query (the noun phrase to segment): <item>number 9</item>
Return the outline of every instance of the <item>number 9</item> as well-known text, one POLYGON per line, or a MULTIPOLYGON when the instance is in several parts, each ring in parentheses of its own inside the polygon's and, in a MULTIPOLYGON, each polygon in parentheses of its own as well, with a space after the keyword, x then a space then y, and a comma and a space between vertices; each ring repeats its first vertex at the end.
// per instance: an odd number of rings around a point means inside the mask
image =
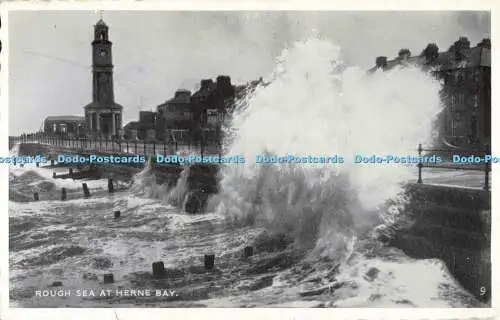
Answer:
POLYGON ((486 288, 484 287, 480 287, 480 294, 483 295, 486 293, 486 288))

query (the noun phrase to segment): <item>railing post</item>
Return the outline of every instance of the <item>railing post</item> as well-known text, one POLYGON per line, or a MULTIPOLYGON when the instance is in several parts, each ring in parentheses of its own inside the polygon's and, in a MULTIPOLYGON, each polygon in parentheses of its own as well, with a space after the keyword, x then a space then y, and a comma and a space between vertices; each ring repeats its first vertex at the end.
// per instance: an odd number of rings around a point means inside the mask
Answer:
POLYGON ((167 154, 166 151, 166 143, 164 140, 163 145, 163 154, 166 155, 167 154))
POLYGON ((129 143, 127 139, 126 141, 126 145, 127 153, 130 153, 129 147, 129 143))
MULTIPOLYGON (((423 165, 422 161, 419 161, 418 166, 418 179, 417 183, 421 184, 422 182, 422 171, 423 165)), ((421 157, 423 149, 421 144, 419 144, 418 147, 418 154, 419 158, 421 157)))
POLYGON ((144 155, 148 154, 146 152, 146 141, 143 141, 143 149, 144 155))
POLYGON ((156 155, 156 141, 153 141, 153 155, 156 155))
MULTIPOLYGON (((485 162, 485 170, 484 184, 483 189, 487 191, 489 190, 489 178, 490 166, 488 162, 486 160, 485 162)), ((489 153, 489 147, 487 144, 485 147, 485 155, 488 155, 489 153)))
POLYGON ((137 140, 134 141, 135 144, 134 153, 137 154, 137 140))

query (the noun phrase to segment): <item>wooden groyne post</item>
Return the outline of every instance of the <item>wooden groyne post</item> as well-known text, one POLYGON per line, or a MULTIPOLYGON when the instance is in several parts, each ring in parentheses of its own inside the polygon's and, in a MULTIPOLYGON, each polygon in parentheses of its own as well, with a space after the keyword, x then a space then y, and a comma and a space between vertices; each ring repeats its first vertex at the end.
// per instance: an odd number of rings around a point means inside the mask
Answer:
POLYGON ((114 191, 113 181, 110 177, 108 180, 108 191, 109 193, 113 193, 114 191))
POLYGON ((83 183, 82 186, 84 194, 85 199, 86 198, 90 197, 90 193, 88 187, 86 183, 83 183))

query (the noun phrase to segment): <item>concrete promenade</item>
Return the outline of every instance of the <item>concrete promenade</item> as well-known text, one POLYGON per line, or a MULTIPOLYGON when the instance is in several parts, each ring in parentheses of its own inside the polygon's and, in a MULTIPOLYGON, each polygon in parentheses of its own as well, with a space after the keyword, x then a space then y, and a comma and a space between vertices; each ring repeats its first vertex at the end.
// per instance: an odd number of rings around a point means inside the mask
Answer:
MULTIPOLYGON (((435 185, 466 188, 483 189, 484 183, 485 173, 477 170, 455 169, 429 168, 424 168, 422 174, 423 184, 430 185, 435 185)), ((491 171, 489 174, 489 190, 491 187, 491 171)), ((415 168, 415 175, 416 177, 419 171, 415 168)))

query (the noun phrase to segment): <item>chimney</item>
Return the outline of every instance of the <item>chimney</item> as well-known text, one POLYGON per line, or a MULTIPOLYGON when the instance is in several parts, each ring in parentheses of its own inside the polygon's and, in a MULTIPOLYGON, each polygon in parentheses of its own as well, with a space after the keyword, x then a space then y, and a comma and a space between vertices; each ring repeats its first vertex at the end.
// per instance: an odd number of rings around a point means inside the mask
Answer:
POLYGON ((231 78, 229 76, 225 76, 221 75, 217 77, 216 82, 217 80, 217 85, 227 86, 231 86, 231 78))
POLYGON ((411 55, 411 53, 409 49, 403 48, 398 53, 398 59, 403 60, 407 60, 411 55))
POLYGON ((480 47, 484 48, 491 49, 491 40, 488 38, 483 39, 480 43, 479 42, 477 46, 480 47))
POLYGON ((188 96, 188 98, 191 94, 192 93, 188 90, 182 89, 175 91, 175 98, 177 98, 183 96, 188 96))
POLYGON ((213 85, 213 80, 211 79, 203 79, 205 80, 201 80, 201 90, 205 90, 209 88, 212 83, 213 85))
POLYGON ((387 65, 387 57, 385 56, 380 56, 376 58, 376 67, 378 68, 382 68, 382 69, 386 67, 387 65))

